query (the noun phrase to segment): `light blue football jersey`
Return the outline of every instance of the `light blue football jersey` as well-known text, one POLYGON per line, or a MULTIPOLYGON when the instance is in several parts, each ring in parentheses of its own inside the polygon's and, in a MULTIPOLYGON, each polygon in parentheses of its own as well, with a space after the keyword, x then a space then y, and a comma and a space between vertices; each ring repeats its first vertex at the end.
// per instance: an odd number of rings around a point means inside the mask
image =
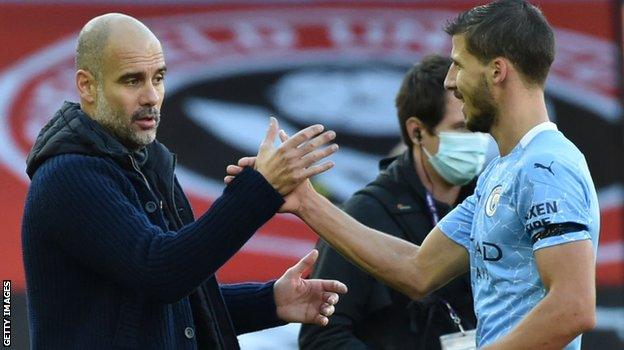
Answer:
MULTIPOLYGON (((534 252, 539 249, 575 241, 591 239, 596 254, 599 231, 599 210, 596 192, 584 156, 551 122, 544 122, 530 130, 507 156, 494 158, 480 176, 474 193, 441 220, 439 227, 449 238, 467 249, 470 257, 471 280, 474 297, 475 312, 478 320, 477 335, 477 347, 487 345, 508 334, 545 295, 546 291, 541 281, 534 258, 534 252), (544 226, 549 224, 564 224, 575 229, 563 234, 545 237, 544 226)), ((580 349, 581 337, 579 336, 564 349, 580 349)))

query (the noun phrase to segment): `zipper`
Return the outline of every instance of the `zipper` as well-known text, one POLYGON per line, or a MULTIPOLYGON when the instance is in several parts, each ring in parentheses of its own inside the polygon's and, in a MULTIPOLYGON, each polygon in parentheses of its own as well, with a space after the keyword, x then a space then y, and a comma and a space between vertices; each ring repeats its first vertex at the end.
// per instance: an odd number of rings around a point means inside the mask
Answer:
POLYGON ((177 158, 175 154, 173 154, 173 165, 171 183, 171 202, 173 211, 175 214, 175 218, 177 218, 179 227, 181 228, 184 224, 178 213, 175 200, 175 169, 177 162, 177 158))
POLYGON ((136 163, 134 159, 130 154, 129 157, 131 161, 131 163, 135 171, 139 173, 143 179, 150 193, 153 195, 153 193, 150 186, 148 181, 144 174, 140 171, 140 169, 136 163))

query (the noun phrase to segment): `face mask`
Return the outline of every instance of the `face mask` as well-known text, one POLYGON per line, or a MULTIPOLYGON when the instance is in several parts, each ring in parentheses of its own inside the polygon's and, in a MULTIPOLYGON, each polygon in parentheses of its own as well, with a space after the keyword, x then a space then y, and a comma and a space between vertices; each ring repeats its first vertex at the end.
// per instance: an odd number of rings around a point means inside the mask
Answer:
POLYGON ((424 147, 422 148, 427 156, 431 165, 448 183, 455 185, 463 185, 469 182, 478 175, 484 165, 486 152, 488 148, 488 138, 485 133, 471 132, 440 132, 439 136, 440 142, 437 154, 432 157, 424 147))

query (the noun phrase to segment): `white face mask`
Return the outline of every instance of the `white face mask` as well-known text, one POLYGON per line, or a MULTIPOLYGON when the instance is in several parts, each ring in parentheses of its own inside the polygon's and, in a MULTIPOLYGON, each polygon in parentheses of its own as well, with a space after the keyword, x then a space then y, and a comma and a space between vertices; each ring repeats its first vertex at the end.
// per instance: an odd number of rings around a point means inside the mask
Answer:
POLYGON ((439 136, 440 140, 438 151, 433 157, 424 147, 422 148, 427 156, 430 163, 437 172, 449 183, 455 185, 463 185, 469 182, 477 176, 483 167, 488 147, 488 138, 486 134, 477 132, 440 132, 439 136))

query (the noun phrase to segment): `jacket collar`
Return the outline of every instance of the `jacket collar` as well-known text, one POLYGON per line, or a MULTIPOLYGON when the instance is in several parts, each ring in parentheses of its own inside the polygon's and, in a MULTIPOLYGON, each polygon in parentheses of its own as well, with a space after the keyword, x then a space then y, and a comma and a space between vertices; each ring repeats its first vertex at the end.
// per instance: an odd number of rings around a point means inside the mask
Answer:
MULTIPOLYGON (((51 157, 63 154, 80 154, 92 156, 110 158, 123 168, 131 168, 131 152, 116 139, 112 136, 97 122, 85 114, 77 103, 65 102, 40 132, 27 158, 27 174, 31 179, 38 167, 51 157)), ((145 167, 151 166, 157 169, 164 166, 172 168, 174 162, 172 154, 159 142, 155 141, 146 147, 149 155, 145 167)))
POLYGON ((412 153, 410 149, 408 149, 398 156, 389 158, 382 159, 379 164, 381 172, 379 176, 389 176, 396 182, 406 187, 411 191, 416 194, 422 199, 425 200, 426 196, 426 190, 419 178, 414 167, 414 162, 412 153))

